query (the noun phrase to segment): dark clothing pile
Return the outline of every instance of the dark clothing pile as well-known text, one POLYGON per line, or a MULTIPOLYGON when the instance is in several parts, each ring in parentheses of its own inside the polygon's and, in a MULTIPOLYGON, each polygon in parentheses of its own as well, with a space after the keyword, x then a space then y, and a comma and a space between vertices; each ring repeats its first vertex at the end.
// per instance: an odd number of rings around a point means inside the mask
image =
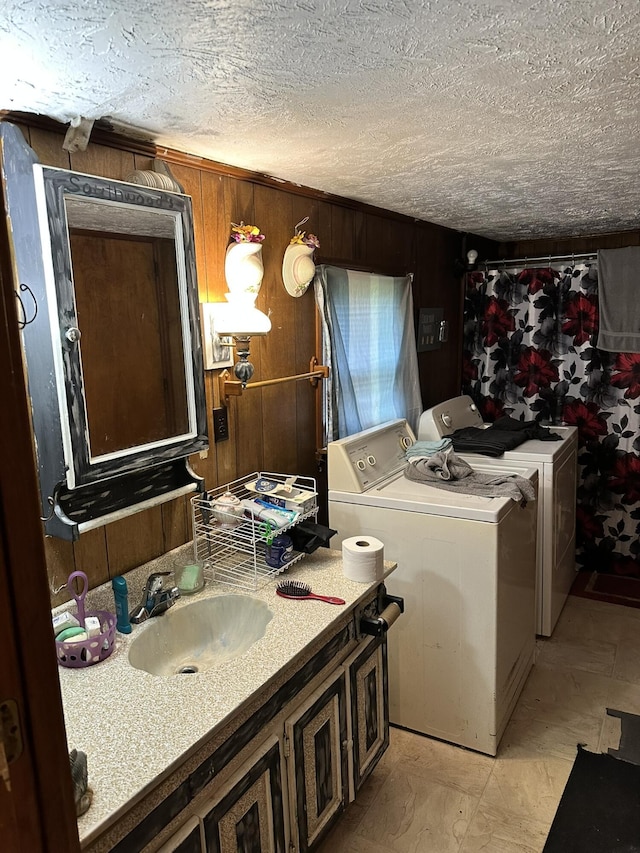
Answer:
POLYGON ((562 436, 549 430, 535 421, 520 421, 505 415, 486 428, 468 427, 457 430, 451 435, 454 452, 459 453, 476 453, 496 458, 502 456, 505 451, 515 449, 528 440, 533 439, 545 441, 554 441, 561 440, 562 436))

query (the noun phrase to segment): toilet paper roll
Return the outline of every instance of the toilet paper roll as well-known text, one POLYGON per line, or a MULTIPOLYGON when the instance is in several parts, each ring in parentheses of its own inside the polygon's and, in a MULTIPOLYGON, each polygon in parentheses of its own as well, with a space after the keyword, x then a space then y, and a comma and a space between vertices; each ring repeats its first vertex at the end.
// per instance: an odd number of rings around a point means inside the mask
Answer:
POLYGON ((382 580, 384 568, 384 544, 376 538, 371 536, 355 536, 344 540, 342 545, 343 573, 348 579, 362 583, 370 583, 382 580))

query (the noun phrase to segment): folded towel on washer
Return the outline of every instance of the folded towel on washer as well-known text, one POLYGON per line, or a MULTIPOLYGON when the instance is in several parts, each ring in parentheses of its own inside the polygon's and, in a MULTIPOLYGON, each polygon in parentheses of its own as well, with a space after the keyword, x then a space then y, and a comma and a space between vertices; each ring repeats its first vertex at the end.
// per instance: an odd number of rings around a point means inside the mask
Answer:
POLYGON ((516 474, 508 474, 504 472, 488 473, 475 471, 467 462, 456 455, 451 449, 426 458, 416 458, 409 460, 404 472, 408 479, 453 492, 489 497, 507 497, 523 503, 536 499, 535 488, 529 480, 516 474))
POLYGON ((431 441, 425 440, 417 441, 406 450, 405 457, 408 459, 416 457, 428 457, 438 452, 446 450, 452 446, 452 440, 447 437, 431 441))

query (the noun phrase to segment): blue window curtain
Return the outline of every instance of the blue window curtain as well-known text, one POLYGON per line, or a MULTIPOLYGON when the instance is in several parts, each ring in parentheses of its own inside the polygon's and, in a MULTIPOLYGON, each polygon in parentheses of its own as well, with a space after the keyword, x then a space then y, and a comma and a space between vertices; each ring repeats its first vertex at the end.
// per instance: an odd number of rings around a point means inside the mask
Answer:
POLYGON ((422 409, 415 336, 411 276, 391 277, 349 270, 321 264, 316 270, 314 284, 316 300, 322 324, 323 362, 330 367, 330 375, 326 385, 324 419, 326 440, 331 441, 397 418, 405 418, 415 432, 422 409))

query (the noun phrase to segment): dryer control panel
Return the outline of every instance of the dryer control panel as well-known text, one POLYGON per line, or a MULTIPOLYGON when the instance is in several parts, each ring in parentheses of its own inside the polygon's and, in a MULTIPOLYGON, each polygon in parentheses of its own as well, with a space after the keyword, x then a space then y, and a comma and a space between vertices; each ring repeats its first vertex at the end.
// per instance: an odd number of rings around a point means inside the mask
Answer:
POLYGON ((418 440, 437 440, 450 435, 458 429, 469 427, 483 428, 485 426, 479 411, 471 398, 465 394, 443 402, 423 412, 418 425, 418 440))
POLYGON ((398 419, 329 443, 327 449, 327 470, 329 490, 356 493, 362 493, 404 467, 406 450, 415 442, 415 437, 405 419, 398 419))

